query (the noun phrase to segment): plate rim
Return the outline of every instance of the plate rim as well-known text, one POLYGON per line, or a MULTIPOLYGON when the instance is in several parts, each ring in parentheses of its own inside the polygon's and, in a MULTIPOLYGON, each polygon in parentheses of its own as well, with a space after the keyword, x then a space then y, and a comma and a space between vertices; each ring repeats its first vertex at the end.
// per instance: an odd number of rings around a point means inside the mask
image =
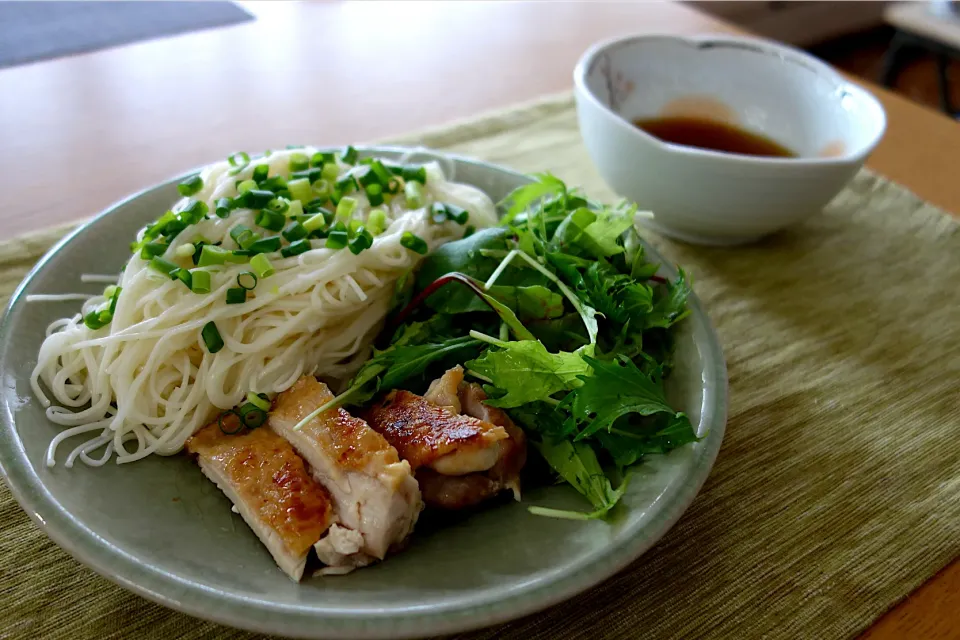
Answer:
MULTIPOLYGON (((504 607, 505 594, 483 603, 455 603, 444 609, 373 615, 358 613, 330 613, 232 595, 170 574, 157 567, 149 567, 72 517, 68 509, 51 495, 29 463, 17 430, 8 392, 0 401, 0 470, 14 498, 45 535, 82 564, 116 584, 161 605, 209 621, 261 633, 276 633, 299 638, 349 638, 355 640, 420 637, 469 631, 510 621, 545 609, 593 587, 616 574, 656 544, 689 507, 709 476, 722 443, 728 410, 728 381, 725 361, 718 336, 697 295, 693 292, 687 301, 708 339, 703 347, 704 374, 713 380, 712 398, 704 397, 704 405, 713 412, 705 416, 707 432, 692 463, 692 472, 678 479, 672 495, 661 494, 657 499, 670 498, 646 525, 624 540, 597 551, 598 557, 578 571, 569 569, 523 589, 504 607)), ((54 245, 37 262, 12 293, 0 321, 0 343, 9 344, 11 311, 25 303, 24 292, 47 263, 87 228, 147 194, 169 186, 209 165, 201 165, 120 199, 73 229, 54 245)), ((360 153, 417 153, 432 154, 527 180, 529 176, 513 169, 458 154, 421 147, 381 145, 354 146, 360 153)), ((675 268, 644 240, 644 249, 674 276, 675 268)), ((0 355, 0 366, 7 360, 6 349, 0 355)), ((317 146, 322 150, 335 150, 341 147, 317 146)))

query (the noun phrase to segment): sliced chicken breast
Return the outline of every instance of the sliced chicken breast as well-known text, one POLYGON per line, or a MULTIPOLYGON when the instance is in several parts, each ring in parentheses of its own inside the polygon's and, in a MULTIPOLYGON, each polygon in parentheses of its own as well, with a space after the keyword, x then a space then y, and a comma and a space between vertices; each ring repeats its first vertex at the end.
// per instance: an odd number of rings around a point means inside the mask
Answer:
POLYGON ((375 559, 383 559, 391 548, 398 548, 412 531, 422 508, 421 495, 408 463, 400 459, 396 450, 363 420, 352 416, 342 408, 330 409, 312 419, 299 430, 293 429, 303 418, 334 397, 326 385, 309 376, 305 376, 275 399, 268 421, 269 428, 290 442, 309 464, 313 477, 329 491, 334 503, 340 526, 330 532, 337 537, 317 545, 319 557, 361 567, 375 559), (346 552, 358 541, 340 530, 350 529, 362 537, 357 551, 346 552))
POLYGON ((203 473, 219 487, 233 503, 234 507, 267 548, 281 569, 297 582, 301 579, 310 549, 328 529, 334 518, 328 492, 310 476, 303 461, 286 440, 266 429, 245 430, 237 435, 226 435, 216 423, 202 429, 185 443, 186 451, 195 456, 203 473))

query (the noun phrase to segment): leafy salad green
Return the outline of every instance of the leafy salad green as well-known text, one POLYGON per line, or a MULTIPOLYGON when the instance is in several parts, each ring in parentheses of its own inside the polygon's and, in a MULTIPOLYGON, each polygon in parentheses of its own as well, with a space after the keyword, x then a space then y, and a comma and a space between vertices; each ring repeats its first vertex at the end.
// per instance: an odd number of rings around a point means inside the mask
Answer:
POLYGON ((376 351, 333 404, 361 405, 378 393, 394 388, 421 389, 447 367, 463 363, 469 377, 482 382, 491 405, 505 409, 552 469, 590 502, 593 510, 582 513, 530 507, 532 513, 585 520, 605 516, 624 493, 629 468, 648 454, 664 453, 698 439, 688 417, 669 406, 662 384, 672 368, 672 327, 686 316, 690 283, 682 270, 672 283, 655 275, 659 265, 647 261, 633 222, 635 206, 608 206, 592 201, 549 174, 539 174, 534 182, 517 189, 500 204, 504 212, 500 227, 486 229, 440 247, 398 284, 393 312, 376 351))

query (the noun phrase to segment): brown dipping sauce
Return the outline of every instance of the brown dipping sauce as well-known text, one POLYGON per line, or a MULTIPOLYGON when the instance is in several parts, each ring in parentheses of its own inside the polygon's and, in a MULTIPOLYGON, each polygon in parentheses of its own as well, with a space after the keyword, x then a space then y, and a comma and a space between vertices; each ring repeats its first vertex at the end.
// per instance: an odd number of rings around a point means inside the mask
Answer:
POLYGON ((692 147, 697 147, 727 153, 756 156, 775 157, 797 157, 793 152, 767 137, 746 131, 737 127, 724 123, 703 118, 684 116, 655 118, 635 120, 634 124, 642 130, 665 142, 692 147))

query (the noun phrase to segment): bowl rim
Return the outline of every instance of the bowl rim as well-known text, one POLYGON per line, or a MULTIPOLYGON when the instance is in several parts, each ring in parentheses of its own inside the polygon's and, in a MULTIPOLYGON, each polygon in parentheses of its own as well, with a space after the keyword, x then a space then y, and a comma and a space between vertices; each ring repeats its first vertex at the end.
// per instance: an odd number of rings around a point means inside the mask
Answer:
POLYGON ((832 67, 798 48, 763 37, 725 34, 705 34, 685 36, 662 33, 650 33, 613 37, 593 43, 578 59, 573 72, 575 94, 597 108, 610 122, 614 122, 623 132, 669 153, 750 165, 754 167, 774 167, 841 166, 863 162, 873 151, 884 137, 887 127, 887 115, 882 103, 868 90, 848 80, 832 67), (859 147, 856 152, 830 157, 780 157, 733 154, 665 142, 639 129, 617 113, 588 88, 586 79, 598 59, 612 50, 638 42, 659 40, 678 43, 698 49, 737 48, 761 55, 776 57, 804 67, 827 78, 835 83, 842 98, 848 95, 874 109, 878 116, 874 133, 867 143, 859 147))
MULTIPOLYGON (((702 423, 707 429, 696 456, 691 459, 691 473, 678 479, 672 495, 661 495, 657 501, 668 499, 652 519, 626 539, 586 556, 581 564, 511 594, 501 593, 486 602, 454 603, 442 609, 420 609, 384 615, 352 612, 329 613, 313 608, 281 604, 227 593, 166 572, 161 567, 147 565, 72 517, 68 508, 54 499, 30 464, 16 428, 15 400, 8 391, 0 400, 0 472, 16 500, 32 520, 50 538, 82 564, 124 588, 164 606, 206 620, 256 632, 307 638, 349 638, 353 639, 410 638, 467 631, 506 622, 557 604, 609 578, 651 548, 676 522, 693 501, 711 471, 722 442, 727 418, 728 386, 726 367, 719 339, 696 294, 690 294, 691 317, 707 337, 698 345, 703 359, 703 378, 711 377, 713 389, 704 388, 702 423)), ((156 190, 169 187, 208 165, 202 165, 121 199, 78 226, 48 250, 13 291, 0 322, 0 342, 10 344, 12 312, 25 302, 25 291, 50 260, 90 226, 116 213, 120 208, 156 190)), ((526 175, 501 166, 455 154, 415 147, 381 146, 355 146, 359 153, 427 153, 528 179, 526 175)), ((677 274, 655 249, 644 243, 645 248, 673 277, 677 274)), ((8 351, 0 353, 0 367, 5 363, 8 351)), ((340 147, 316 147, 333 150, 340 147)))

